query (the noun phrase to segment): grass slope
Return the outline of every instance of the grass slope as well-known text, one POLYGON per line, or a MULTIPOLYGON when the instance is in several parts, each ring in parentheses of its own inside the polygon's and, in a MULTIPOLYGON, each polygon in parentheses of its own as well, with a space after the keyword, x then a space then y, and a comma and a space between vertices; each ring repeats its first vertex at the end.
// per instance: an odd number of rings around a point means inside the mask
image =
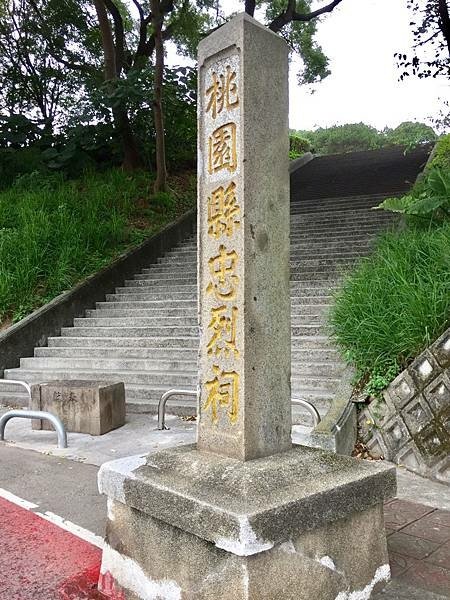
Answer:
POLYGON ((336 296, 336 301, 331 316, 331 323, 335 338, 347 360, 356 366, 359 375, 368 385, 367 392, 374 394, 385 387, 402 368, 450 326, 450 222, 446 221, 442 226, 388 233, 381 237, 376 250, 372 256, 362 261, 356 269, 345 281, 336 296))
POLYGON ((104 173, 87 175, 78 180, 68 181, 57 175, 46 177, 35 173, 19 178, 15 185, 0 193, 0 324, 18 320, 110 262, 118 255, 156 232, 195 204, 195 177, 188 174, 169 181, 171 192, 151 196, 152 180, 147 172, 128 174, 117 168, 104 173))

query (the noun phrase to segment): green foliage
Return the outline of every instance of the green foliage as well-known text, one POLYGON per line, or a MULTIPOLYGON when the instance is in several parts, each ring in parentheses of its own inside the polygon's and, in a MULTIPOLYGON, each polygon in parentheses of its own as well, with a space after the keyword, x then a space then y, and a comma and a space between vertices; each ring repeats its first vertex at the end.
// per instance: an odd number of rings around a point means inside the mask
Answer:
POLYGON ((118 169, 113 169, 101 174, 91 174, 74 181, 65 181, 60 172, 45 176, 36 172, 20 176, 14 185, 0 194, 0 319, 10 314, 16 320, 110 262, 116 256, 132 245, 141 242, 195 203, 194 185, 177 181, 173 182, 174 192, 155 197, 151 196, 152 182, 145 172, 136 172, 131 176, 118 169))
POLYGON ((324 154, 330 154, 343 153, 362 150, 375 149, 382 146, 379 133, 375 128, 361 123, 351 124, 342 125, 326 128, 320 128, 315 131, 313 145, 317 153, 324 154))
POLYGON ((437 145, 434 157, 427 167, 422 177, 413 188, 410 194, 401 197, 387 198, 376 208, 406 215, 410 218, 410 223, 416 225, 432 222, 440 222, 450 218, 450 134, 440 139, 437 145))
POLYGON ((294 134, 309 140, 312 152, 319 155, 335 154, 378 149, 389 146, 396 145, 403 147, 408 151, 419 145, 435 141, 437 136, 433 129, 426 124, 413 122, 404 122, 394 129, 386 128, 380 132, 374 127, 361 123, 336 125, 311 131, 298 131, 294 134))
MULTIPOLYGON (((282 28, 282 35, 294 52, 300 55, 303 61, 303 68, 298 74, 298 80, 300 85, 318 83, 327 77, 331 72, 329 69, 329 61, 319 44, 316 42, 315 37, 317 30, 317 20, 313 20, 308 22, 294 21, 289 23, 282 28)), ((265 14, 265 24, 269 23, 276 17, 285 11, 287 4, 285 0, 261 0, 258 4, 265 14)), ((297 0, 296 5, 297 12, 304 14, 310 13, 313 4, 312 0, 297 0)))
POLYGON ((302 137, 295 133, 291 133, 289 137, 289 147, 290 145, 289 154, 291 160, 299 157, 305 153, 310 151, 311 147, 310 142, 307 138, 302 137))
POLYGON ((369 385, 369 392, 375 395, 403 368, 450 325, 450 223, 446 222, 439 226, 385 234, 379 241, 377 249, 372 256, 361 261, 359 265, 346 279, 337 293, 330 318, 330 323, 335 339, 346 359, 355 366, 363 382, 369 385))
POLYGON ((430 165, 430 167, 434 167, 447 170, 450 170, 450 134, 448 134, 442 137, 441 137, 434 151, 434 155, 430 165))
POLYGON ((406 4, 411 14, 410 26, 412 30, 413 44, 410 53, 399 52, 395 54, 398 66, 401 71, 400 78, 402 80, 410 76, 421 78, 437 77, 442 76, 448 80, 450 61, 449 53, 450 43, 450 35, 448 27, 449 18, 449 6, 447 1, 425 0, 407 0, 406 4))
POLYGON ((388 129, 385 130, 386 142, 389 144, 402 146, 409 150, 421 144, 436 142, 437 136, 433 128, 423 123, 415 122, 404 122, 396 128, 392 130, 388 129))
POLYGON ((0 191, 12 185, 16 178, 24 174, 36 171, 44 172, 47 170, 43 159, 41 149, 34 147, 24 148, 16 150, 10 148, 0 149, 0 191))

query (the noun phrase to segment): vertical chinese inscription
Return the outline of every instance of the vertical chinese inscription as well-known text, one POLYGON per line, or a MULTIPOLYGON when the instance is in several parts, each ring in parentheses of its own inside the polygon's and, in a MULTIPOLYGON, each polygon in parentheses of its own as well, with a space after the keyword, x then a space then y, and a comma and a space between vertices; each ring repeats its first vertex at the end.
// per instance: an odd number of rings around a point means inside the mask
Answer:
POLYGON ((200 352, 202 361, 200 410, 213 427, 234 426, 239 420, 242 340, 239 325, 242 317, 240 305, 242 301, 241 250, 241 242, 237 234, 241 227, 241 207, 239 197, 239 183, 235 178, 239 171, 240 149, 239 132, 240 122, 239 57, 234 55, 214 61, 206 70, 203 82, 201 113, 204 125, 201 151, 205 157, 204 173, 205 184, 201 206, 200 222, 204 223, 201 264, 204 276, 201 281, 200 297, 203 304, 202 338, 200 352))

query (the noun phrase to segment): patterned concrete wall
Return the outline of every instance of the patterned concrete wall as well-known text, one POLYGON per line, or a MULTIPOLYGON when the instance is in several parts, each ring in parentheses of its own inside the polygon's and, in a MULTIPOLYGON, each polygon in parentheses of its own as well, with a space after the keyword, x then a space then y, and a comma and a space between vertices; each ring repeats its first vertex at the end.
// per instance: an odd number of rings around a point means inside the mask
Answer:
POLYGON ((363 438, 372 452, 377 453, 394 462, 422 475, 450 484, 450 328, 439 339, 426 350, 404 371, 393 381, 384 393, 384 401, 374 401, 360 414, 360 424, 363 438))

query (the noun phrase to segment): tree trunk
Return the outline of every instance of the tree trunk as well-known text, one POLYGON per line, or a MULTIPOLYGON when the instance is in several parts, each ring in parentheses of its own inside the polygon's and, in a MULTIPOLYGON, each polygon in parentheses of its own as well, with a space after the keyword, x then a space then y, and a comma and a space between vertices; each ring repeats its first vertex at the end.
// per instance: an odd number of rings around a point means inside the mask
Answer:
POLYGON ((439 0, 439 25, 442 32, 445 38, 450 58, 450 17, 447 2, 447 0, 439 0))
POLYGON ((113 114, 115 127, 120 134, 122 140, 123 152, 123 161, 122 166, 124 170, 131 171, 142 167, 143 165, 139 148, 134 134, 131 125, 127 111, 123 108, 118 108, 113 110, 113 114))
MULTIPOLYGON (((131 127, 128 114, 125 106, 112 109, 115 128, 122 140, 123 158, 123 168, 126 170, 133 170, 142 166, 142 163, 137 143, 131 127)), ((104 72, 105 82, 112 84, 117 79, 116 50, 114 43, 111 26, 109 20, 104 0, 93 0, 97 14, 101 33, 104 56, 104 72)))
POLYGON ((162 101, 163 91, 164 61, 164 47, 162 33, 163 17, 160 5, 160 0, 151 0, 152 22, 155 40, 155 60, 154 93, 153 108, 156 138, 156 177, 154 187, 154 193, 165 191, 167 176, 165 148, 165 139, 163 109, 162 101))

